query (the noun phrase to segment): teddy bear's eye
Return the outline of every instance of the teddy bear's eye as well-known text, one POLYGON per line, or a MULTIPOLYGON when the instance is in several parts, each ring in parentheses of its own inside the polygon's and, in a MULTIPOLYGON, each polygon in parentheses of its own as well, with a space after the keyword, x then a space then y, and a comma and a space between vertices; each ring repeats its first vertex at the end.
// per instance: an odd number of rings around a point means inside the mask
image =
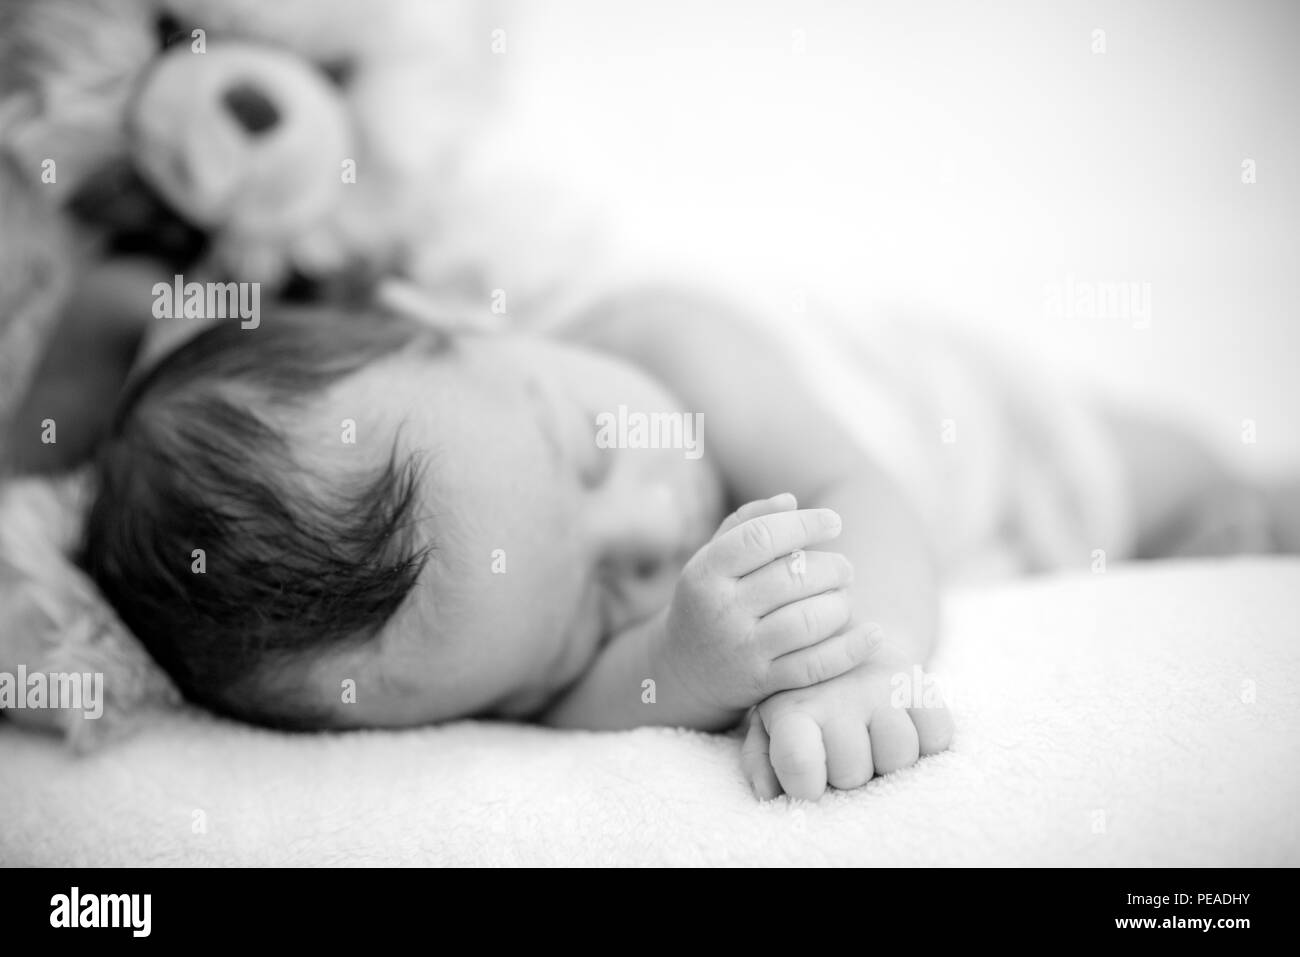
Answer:
POLYGON ((341 58, 320 63, 319 67, 326 77, 335 85, 341 88, 346 87, 352 78, 355 68, 355 63, 351 59, 341 58))

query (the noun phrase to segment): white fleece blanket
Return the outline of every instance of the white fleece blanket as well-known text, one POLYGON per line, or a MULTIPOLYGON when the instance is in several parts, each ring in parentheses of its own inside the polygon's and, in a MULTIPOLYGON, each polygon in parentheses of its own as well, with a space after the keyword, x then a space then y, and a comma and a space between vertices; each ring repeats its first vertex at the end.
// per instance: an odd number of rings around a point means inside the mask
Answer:
POLYGON ((1300 560, 1239 560, 1126 568, 1010 583, 949 596, 946 644, 937 663, 954 698, 958 732, 952 750, 851 793, 829 793, 819 804, 755 803, 738 769, 738 738, 649 729, 617 734, 573 733, 473 721, 414 731, 295 736, 252 729, 194 714, 163 716, 127 741, 82 758, 48 737, 0 721, 0 862, 13 865, 268 864, 416 864, 1299 865, 1300 861, 1300 643, 1300 560))

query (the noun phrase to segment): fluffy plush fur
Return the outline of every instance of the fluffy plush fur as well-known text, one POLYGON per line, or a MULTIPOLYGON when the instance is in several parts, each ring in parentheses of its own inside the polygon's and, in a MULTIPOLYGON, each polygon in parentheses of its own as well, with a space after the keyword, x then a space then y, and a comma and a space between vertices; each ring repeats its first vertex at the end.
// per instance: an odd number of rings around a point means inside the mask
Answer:
MULTIPOLYGON (((491 54, 492 5, 462 0, 374 0, 365 4, 220 0, 0 0, 0 275, 6 280, 0 306, 1 418, 5 418, 24 387, 74 276, 87 271, 87 262, 128 252, 210 278, 261 282, 271 290, 295 281, 326 282, 343 274, 367 276, 406 272, 415 260, 427 274, 455 258, 435 250, 457 242, 444 214, 457 192, 458 161, 493 100, 497 69, 491 54), (249 97, 264 108, 260 119, 249 112, 249 97)), ((422 274, 421 281, 436 283, 447 277, 422 274)))
POLYGON ((109 737, 121 734, 147 707, 170 707, 180 700, 172 684, 102 598, 91 580, 70 564, 65 554, 77 545, 89 487, 86 473, 76 473, 56 482, 34 479, 11 481, 0 488, 0 671, 13 675, 21 664, 31 672, 104 673, 104 711, 100 720, 85 720, 82 710, 12 710, 6 712, 14 721, 63 733, 76 749, 87 750, 109 737))

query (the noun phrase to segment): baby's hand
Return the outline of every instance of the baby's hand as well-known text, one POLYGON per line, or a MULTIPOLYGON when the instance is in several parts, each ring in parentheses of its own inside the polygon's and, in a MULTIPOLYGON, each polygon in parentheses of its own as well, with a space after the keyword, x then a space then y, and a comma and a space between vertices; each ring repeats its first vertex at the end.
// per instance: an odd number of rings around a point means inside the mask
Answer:
POLYGON ((667 617, 665 653, 667 668, 686 695, 699 708, 707 712, 744 710, 775 693, 821 682, 847 672, 869 655, 875 635, 867 626, 850 627, 850 603, 845 588, 852 579, 852 565, 841 554, 804 549, 837 537, 841 527, 839 516, 829 509, 797 509, 794 496, 787 494, 743 506, 723 522, 715 536, 692 557, 680 576, 667 617))
POLYGON ((920 756, 946 750, 954 728, 947 708, 928 691, 923 697, 918 688, 894 701, 898 691, 910 686, 916 671, 910 660, 883 643, 869 661, 826 683, 779 694, 760 704, 750 715, 749 733, 742 747, 742 766, 758 798, 766 800, 783 791, 795 798, 818 800, 828 784, 841 790, 863 786, 874 774, 885 774, 914 764, 920 756), (906 676, 907 685, 895 680, 898 675, 906 676))

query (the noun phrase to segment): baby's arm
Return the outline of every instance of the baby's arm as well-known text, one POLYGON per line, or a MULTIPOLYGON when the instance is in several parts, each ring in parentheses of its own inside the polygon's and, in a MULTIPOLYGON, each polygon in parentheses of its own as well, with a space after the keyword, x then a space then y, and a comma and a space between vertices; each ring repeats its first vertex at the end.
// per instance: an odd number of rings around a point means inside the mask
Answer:
POLYGON ((682 572, 669 607, 651 619, 614 637, 579 680, 541 716, 550 725, 609 730, 656 723, 714 731, 734 725, 748 708, 777 693, 848 672, 872 652, 878 633, 862 625, 850 626, 850 608, 844 588, 852 578, 852 567, 842 556, 810 548, 839 534, 841 519, 827 509, 796 510, 794 497, 787 494, 745 505, 723 522, 715 536, 691 558, 682 572))
POLYGON ((595 309, 579 328, 579 339, 645 366, 678 393, 690 410, 704 412, 705 451, 740 498, 754 498, 784 487, 804 501, 829 506, 842 516, 845 532, 836 543, 857 571, 850 590, 858 620, 878 622, 884 630, 886 647, 852 673, 810 688, 778 694, 758 709, 761 722, 747 744, 747 768, 759 794, 770 794, 777 783, 796 796, 817 797, 827 783, 854 787, 867 777, 913 763, 919 755, 946 748, 952 725, 945 709, 891 709, 890 680, 927 660, 937 634, 937 575, 924 525, 904 493, 798 377, 778 345, 754 325, 719 303, 695 296, 646 290, 595 309))
POLYGON ((704 413, 703 451, 721 473, 730 491, 741 500, 759 499, 777 490, 789 490, 805 503, 828 507, 840 513, 845 528, 835 547, 849 558, 857 571, 851 590, 859 617, 880 623, 892 644, 919 662, 931 653, 937 630, 937 582, 928 536, 913 505, 889 475, 827 409, 795 371, 780 346, 761 329, 722 304, 702 296, 651 290, 627 295, 594 310, 575 328, 578 341, 627 358, 658 376, 684 401, 686 410, 704 413))

